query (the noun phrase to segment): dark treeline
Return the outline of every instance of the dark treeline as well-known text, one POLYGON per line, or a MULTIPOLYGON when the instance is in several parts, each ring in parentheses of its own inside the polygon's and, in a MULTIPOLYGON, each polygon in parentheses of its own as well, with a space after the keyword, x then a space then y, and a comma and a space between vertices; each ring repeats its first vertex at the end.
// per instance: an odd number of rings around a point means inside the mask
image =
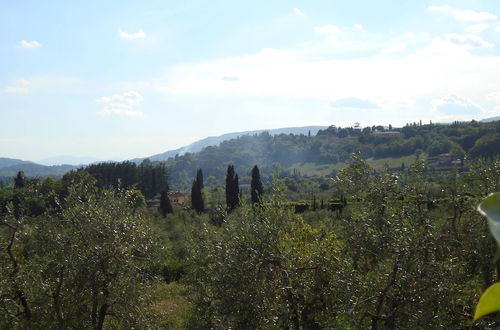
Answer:
POLYGON ((135 187, 141 191, 146 198, 151 198, 169 189, 167 172, 165 163, 157 163, 153 164, 149 160, 145 160, 139 165, 128 161, 120 163, 106 163, 94 164, 82 169, 90 174, 96 179, 99 186, 111 186, 116 188, 121 187, 127 188, 131 187, 135 187))

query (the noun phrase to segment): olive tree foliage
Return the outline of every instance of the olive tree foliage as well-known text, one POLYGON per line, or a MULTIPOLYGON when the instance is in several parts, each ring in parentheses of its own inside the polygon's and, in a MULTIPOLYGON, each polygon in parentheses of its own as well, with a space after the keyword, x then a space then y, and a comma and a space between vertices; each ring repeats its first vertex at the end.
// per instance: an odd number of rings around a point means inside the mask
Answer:
POLYGON ((484 244, 481 239, 487 232, 484 221, 475 213, 476 197, 470 197, 471 191, 480 195, 479 191, 471 188, 475 185, 487 184, 493 187, 496 183, 491 174, 495 166, 486 167, 478 165, 482 170, 472 178, 453 173, 448 186, 442 186, 445 198, 438 200, 433 190, 435 186, 428 177, 429 171, 423 162, 418 162, 409 168, 406 174, 387 170, 374 174, 362 159, 354 155, 349 166, 335 178, 335 186, 351 200, 337 227, 337 233, 345 248, 344 253, 352 259, 355 276, 352 286, 357 288, 358 295, 352 303, 353 321, 356 327, 373 329, 384 328, 464 328, 470 323, 474 305, 479 293, 477 289, 491 280, 493 273, 492 254, 494 250, 490 244, 484 244))
POLYGON ((349 322, 348 303, 354 292, 349 286, 352 276, 350 261, 341 254, 342 247, 334 234, 314 229, 305 223, 302 218, 279 206, 279 198, 273 197, 270 205, 259 208, 245 206, 230 214, 221 227, 206 225, 194 232, 191 242, 190 281, 193 289, 194 309, 190 323, 190 328, 237 329, 317 329, 337 327, 343 327, 349 322))
POLYGON ((136 192, 125 190, 99 190, 90 180, 82 180, 67 187, 67 196, 62 200, 56 200, 56 208, 36 217, 23 215, 15 216, 13 212, 7 213, 0 221, 0 328, 100 329, 108 327, 146 328, 153 318, 148 311, 148 298, 146 287, 148 277, 145 268, 158 249, 140 211, 134 208, 137 204, 136 192))

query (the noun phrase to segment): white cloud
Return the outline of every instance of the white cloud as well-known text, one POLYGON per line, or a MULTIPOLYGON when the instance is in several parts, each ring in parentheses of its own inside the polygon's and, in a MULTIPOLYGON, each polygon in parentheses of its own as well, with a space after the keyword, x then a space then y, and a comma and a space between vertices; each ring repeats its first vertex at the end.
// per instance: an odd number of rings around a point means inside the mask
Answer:
POLYGON ((489 20, 494 20, 498 17, 497 16, 491 13, 483 11, 482 12, 478 12, 473 10, 454 10, 452 13, 454 18, 460 21, 475 22, 477 22, 489 20))
POLYGON ((41 48, 42 46, 42 44, 35 40, 31 41, 21 40, 17 46, 17 47, 22 48, 32 49, 33 48, 41 48))
POLYGON ((300 16, 304 16, 304 13, 298 8, 293 8, 293 13, 300 16))
POLYGON ((480 23, 481 24, 476 24, 469 26, 465 29, 467 31, 465 32, 474 33, 479 33, 489 28, 489 26, 488 24, 480 23))
POLYGON ((493 93, 489 93, 487 96, 488 99, 492 99, 496 101, 500 101, 500 92, 491 92, 493 93))
POLYGON ((442 56, 463 56, 469 54, 471 51, 481 49, 488 49, 493 47, 495 45, 474 34, 447 34, 442 37, 435 37, 429 45, 423 49, 418 51, 419 54, 431 56, 439 55, 442 56))
POLYGON ((322 26, 318 26, 314 28, 315 32, 323 35, 326 36, 326 39, 333 42, 337 40, 337 36, 338 34, 341 30, 339 27, 334 25, 329 24, 322 26))
POLYGON ((487 41, 478 36, 471 34, 445 34, 445 39, 457 45, 464 46, 468 49, 480 48, 484 49, 485 48, 491 48, 495 45, 487 41))
POLYGON ((500 26, 497 26, 495 30, 498 32, 500 32, 500 26))
POLYGON ((440 45, 431 44, 425 51, 414 52, 408 56, 388 59, 375 57, 367 57, 355 59, 342 59, 329 58, 320 52, 303 55, 300 50, 264 50, 256 54, 219 60, 181 64, 171 67, 163 78, 151 83, 152 88, 162 93, 185 95, 251 95, 339 99, 356 95, 362 99, 414 100, 437 93, 449 94, 449 90, 459 94, 480 96, 485 95, 484 90, 493 90, 500 82, 495 72, 500 72, 500 57, 471 55, 462 48, 440 37, 440 45), (240 77, 238 83, 230 84, 220 78, 226 76, 229 70, 232 76, 240 77), (453 48, 443 48, 437 51, 442 45, 453 48))
POLYGON ((329 34, 335 34, 341 31, 339 27, 334 25, 328 24, 329 25, 319 26, 314 28, 316 32, 320 33, 329 34))
POLYGON ((74 93, 80 91, 81 80, 75 77, 65 76, 34 76, 27 78, 21 78, 11 81, 10 85, 5 91, 9 93, 34 93, 38 92, 45 93, 61 93, 65 92, 70 93, 74 93))
POLYGON ((497 19, 497 16, 491 13, 484 11, 480 11, 480 12, 472 10, 461 10, 453 9, 452 7, 444 5, 445 6, 429 6, 428 8, 429 12, 450 14, 454 18, 459 21, 468 22, 478 22, 497 19))
POLYGON ((391 54, 400 53, 406 50, 406 44, 402 43, 397 44, 393 45, 392 45, 386 48, 381 51, 384 54, 391 54))
POLYGON ((142 112, 135 109, 143 100, 143 96, 139 93, 135 91, 130 91, 122 94, 114 94, 110 96, 104 96, 96 100, 96 101, 100 103, 104 103, 105 105, 98 114, 103 115, 114 115, 134 117, 141 116, 144 114, 142 112))
POLYGON ((343 98, 334 100, 329 102, 329 106, 333 109, 346 110, 370 110, 381 109, 380 105, 375 102, 370 100, 352 97, 343 98))
POLYGON ((483 108, 471 100, 457 95, 452 94, 432 101, 433 106, 435 111, 445 115, 473 115, 483 112, 483 108))
MULTIPOLYGON (((361 100, 369 100, 379 105, 378 111, 369 111, 367 122, 378 122, 384 118, 397 118, 398 122, 412 121, 416 118, 439 120, 443 114, 432 110, 431 102, 451 94, 476 101, 485 109, 494 108, 498 104, 486 99, 486 95, 499 89, 500 56, 476 51, 493 46, 487 41, 473 34, 448 34, 431 39, 429 35, 403 34, 389 39, 342 29, 341 35, 351 33, 348 39, 342 39, 333 44, 321 37, 288 49, 265 49, 253 54, 216 60, 182 63, 170 67, 156 80, 127 85, 125 90, 149 90, 168 98, 190 99, 203 105, 213 102, 232 102, 236 100, 267 100, 258 103, 259 107, 267 102, 299 104, 310 102, 306 107, 322 113, 323 118, 333 115, 328 100, 340 100, 355 97, 361 100), (238 81, 230 82, 230 77, 238 77, 238 81), (361 56, 348 56, 344 54, 361 54, 361 56)), ((342 112, 343 120, 350 122, 364 111, 342 112)), ((339 31, 333 27, 319 30, 339 31)), ((241 107, 236 102, 231 107, 241 107)), ((330 116, 329 120, 338 120, 330 116)), ((318 115, 317 120, 324 120, 318 115)))
POLYGON ((142 29, 139 29, 137 32, 133 33, 129 33, 125 31, 121 30, 119 32, 119 36, 123 39, 137 39, 146 38, 146 35, 142 29))
POLYGON ((29 92, 29 86, 30 82, 26 79, 22 78, 14 81, 13 82, 12 86, 7 87, 6 90, 7 93, 18 93, 25 94, 29 92))
POLYGON ((227 82, 237 82, 241 79, 237 76, 224 76, 220 79, 227 82))
POLYGON ((364 28, 362 24, 354 24, 354 28, 358 30, 363 30, 364 28))

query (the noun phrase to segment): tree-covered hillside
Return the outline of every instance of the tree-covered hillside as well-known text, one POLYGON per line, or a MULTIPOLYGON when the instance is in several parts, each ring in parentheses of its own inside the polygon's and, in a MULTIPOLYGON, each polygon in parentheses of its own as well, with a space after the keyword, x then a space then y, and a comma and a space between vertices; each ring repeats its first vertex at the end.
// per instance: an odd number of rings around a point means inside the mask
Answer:
POLYGON ((286 134, 272 136, 265 132, 258 135, 240 137, 223 142, 218 146, 207 147, 198 153, 189 153, 169 159, 166 164, 171 174, 171 182, 174 186, 187 187, 197 168, 202 168, 209 182, 219 183, 223 180, 227 166, 232 163, 246 184, 249 179, 250 169, 257 163, 266 177, 275 171, 278 163, 282 170, 291 170, 295 165, 303 163, 326 164, 344 163, 353 151, 360 151, 363 157, 377 159, 402 157, 412 155, 419 157, 434 157, 451 152, 453 159, 462 159, 466 157, 490 157, 500 154, 500 121, 485 123, 473 122, 455 122, 449 125, 412 123, 400 128, 376 126, 363 128, 343 128, 332 126, 324 130, 320 130, 315 136, 286 134))

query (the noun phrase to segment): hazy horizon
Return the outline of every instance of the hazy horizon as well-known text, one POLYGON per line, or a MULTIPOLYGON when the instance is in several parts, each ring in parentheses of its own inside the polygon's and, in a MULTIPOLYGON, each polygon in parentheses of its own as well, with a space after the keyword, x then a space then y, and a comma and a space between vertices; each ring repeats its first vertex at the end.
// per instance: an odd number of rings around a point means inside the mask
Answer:
POLYGON ((500 115, 500 48, 497 44, 500 36, 500 3, 496 1, 356 1, 345 3, 326 1, 289 1, 238 3, 229 1, 203 2, 148 1, 138 2, 117 1, 74 3, 55 1, 4 2, 0 4, 0 44, 3 62, 0 77, 0 156, 34 161, 61 155, 102 159, 128 159, 147 156, 179 148, 206 137, 233 132, 314 125, 350 126, 359 121, 362 126, 381 125, 403 126, 406 122, 423 121, 443 122, 488 118, 500 115))

